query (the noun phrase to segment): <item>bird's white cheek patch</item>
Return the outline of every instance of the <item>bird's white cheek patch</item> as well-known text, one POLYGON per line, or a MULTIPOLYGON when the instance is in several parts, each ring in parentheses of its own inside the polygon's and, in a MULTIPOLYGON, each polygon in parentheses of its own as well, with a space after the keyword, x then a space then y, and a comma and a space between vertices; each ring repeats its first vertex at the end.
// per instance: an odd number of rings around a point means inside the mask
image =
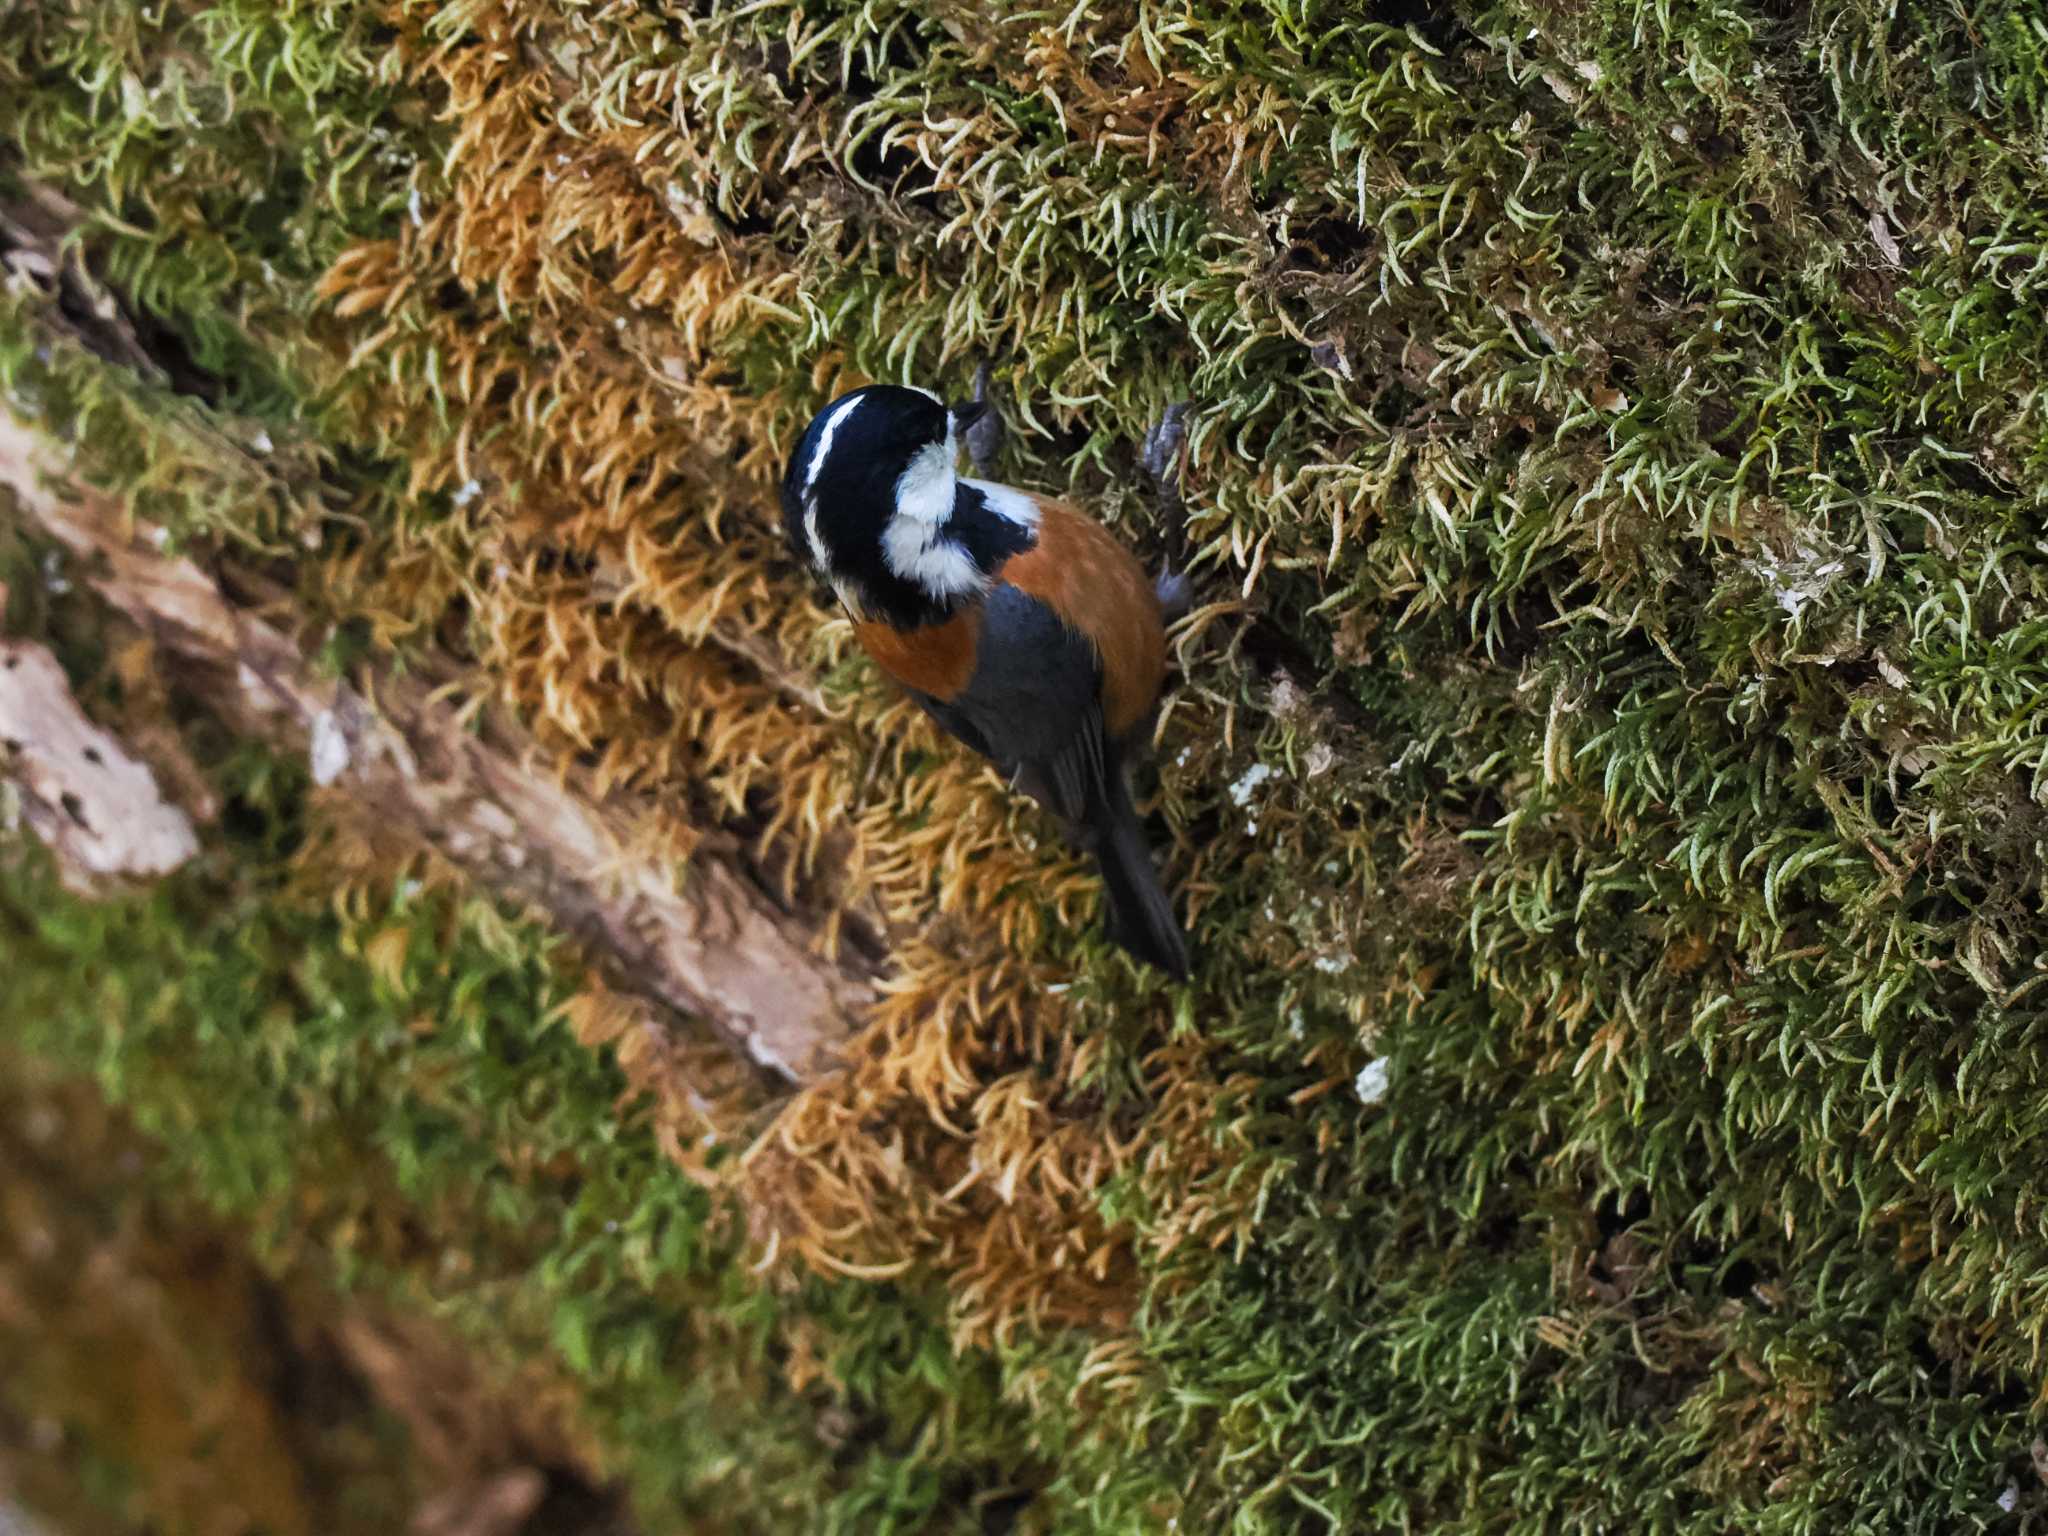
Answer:
POLYGON ((967 550, 945 534, 942 527, 899 515, 891 520, 883 532, 882 545, 885 562, 893 573, 937 598, 959 596, 978 591, 986 585, 986 577, 967 550))
POLYGON ((958 489, 954 446, 950 435, 945 442, 931 444, 920 451, 897 479, 894 489, 895 512, 881 533, 884 560, 893 573, 935 597, 946 598, 979 591, 987 584, 985 575, 964 547, 947 535, 947 525, 953 511, 958 489))
POLYGON ((952 514, 957 492, 956 453, 950 436, 942 443, 929 444, 918 452, 895 482, 894 491, 896 519, 931 524, 939 523, 952 514))

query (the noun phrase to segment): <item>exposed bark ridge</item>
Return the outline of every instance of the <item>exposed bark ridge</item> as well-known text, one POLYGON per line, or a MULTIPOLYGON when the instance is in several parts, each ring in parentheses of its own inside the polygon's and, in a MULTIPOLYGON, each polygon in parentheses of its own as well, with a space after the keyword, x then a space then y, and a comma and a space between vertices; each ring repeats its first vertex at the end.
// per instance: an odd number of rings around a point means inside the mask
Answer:
POLYGON ((636 849, 634 832, 646 819, 619 796, 598 796, 580 773, 554 774, 515 729, 493 719, 472 730, 421 681, 365 666, 353 685, 318 675, 290 637, 230 601, 213 579, 188 559, 166 556, 106 497, 67 482, 60 452, 31 428, 0 411, 0 480, 14 488, 22 512, 90 565, 89 579, 101 595, 192 668, 191 686, 234 728, 308 758, 316 782, 342 788, 377 818, 433 847, 489 890, 527 904, 590 947, 616 989, 707 1022, 756 1065, 786 1082, 805 1083, 829 1067, 873 989, 813 951, 806 932, 742 875, 702 854, 679 877, 668 861, 636 849))
POLYGON ((198 840, 185 812, 165 800, 149 767, 118 739, 84 716, 55 657, 40 644, 0 637, 0 784, 13 786, 12 804, 0 806, 0 824, 22 819, 54 853, 64 885, 86 896, 123 877, 150 879, 169 873, 198 852, 198 840))

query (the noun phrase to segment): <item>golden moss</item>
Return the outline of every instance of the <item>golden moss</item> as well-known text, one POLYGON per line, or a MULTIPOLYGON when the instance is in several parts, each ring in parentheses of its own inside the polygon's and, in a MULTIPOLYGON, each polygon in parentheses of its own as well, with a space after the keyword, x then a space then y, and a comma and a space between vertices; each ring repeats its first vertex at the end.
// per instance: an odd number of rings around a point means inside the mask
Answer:
MULTIPOLYGON (((658 118, 568 121, 560 62, 576 49, 558 23, 519 7, 471 7, 461 42, 413 40, 415 75, 457 130, 445 163, 446 189, 398 240, 350 248, 323 284, 350 368, 345 388, 369 431, 409 466, 409 494, 445 511, 345 557, 333 581, 389 638, 442 626, 458 597, 477 671, 554 746, 594 764, 603 782, 754 827, 755 853, 807 905, 868 921, 890 939, 886 996, 845 1070, 782 1109, 744 1166, 766 1251, 844 1273, 895 1273, 915 1261, 950 1275, 962 1334, 978 1336, 1019 1320, 1105 1322, 1129 1309, 1134 1275, 1128 1231, 1099 1216, 1100 1189, 1124 1165, 1127 1131, 1103 1115, 1039 954, 1052 923, 1091 922, 1095 887, 1078 861, 1037 844, 1047 829, 853 664, 848 626, 813 605, 783 569, 768 508, 788 435, 815 399, 859 380, 823 352, 806 398, 737 388, 717 356, 718 342, 792 300, 795 275, 769 242, 734 237, 687 205, 676 163, 687 143, 658 118), (800 682, 819 671, 833 679, 825 696, 800 682)), ((753 150, 761 163, 798 164, 823 148, 801 115, 753 150)), ((1187 626, 1183 649, 1228 609, 1210 608, 1187 626)), ((662 100, 659 78, 635 82, 635 101, 662 100)))

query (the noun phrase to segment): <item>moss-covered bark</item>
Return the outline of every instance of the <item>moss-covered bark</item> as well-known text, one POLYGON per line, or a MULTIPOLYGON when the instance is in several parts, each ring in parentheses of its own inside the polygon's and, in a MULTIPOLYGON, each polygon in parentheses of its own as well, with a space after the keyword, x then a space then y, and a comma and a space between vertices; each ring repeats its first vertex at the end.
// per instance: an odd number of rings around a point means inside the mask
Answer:
POLYGON ((2044 502, 2048 502, 2048 36, 2032 3, 1130 4, 1049 13, 962 4, 300 4, 60 0, 0 28, 1 378, 14 411, 316 661, 357 681, 417 668, 458 708, 505 708, 591 795, 632 801, 659 856, 746 882, 874 999, 838 1068, 705 1095, 689 1018, 637 1019, 571 955, 329 787, 230 728, 15 518, 0 525, 9 624, 60 654, 89 708, 222 804, 200 864, 113 908, 56 897, 32 861, 10 874, 7 1029, 129 1106, 175 1170, 269 1234, 559 1376, 647 1522, 1065 1528, 1782 1531, 1972 1529, 2041 1520, 2043 1232, 2044 502), (830 392, 867 376, 957 387, 987 359, 1013 428, 1006 475, 1087 496, 1134 541, 1195 571, 1157 767, 1156 817, 1199 953, 1195 988, 1165 992, 1093 937, 1094 888, 1034 818, 891 699, 780 559, 769 502, 780 453, 830 392), (1188 510, 1170 522, 1126 485, 1127 445, 1176 398, 1194 400, 1188 510))
POLYGON ((9 1051, 0 1057, 0 1489, 65 1533, 372 1533, 427 1519, 420 1529, 500 1536, 545 1511, 552 1528, 595 1534, 625 1527, 558 1424, 562 1403, 482 1374, 433 1326, 333 1292, 313 1264, 257 1266, 244 1231, 209 1214, 159 1167, 159 1154, 83 1080, 9 1051))
POLYGON ((371 1528, 523 1465, 556 1476, 558 1507, 530 1512, 552 1531, 591 1485, 618 1478, 644 1531, 866 1529, 885 1512, 919 1530, 981 1530, 977 1512, 1038 1482, 1016 1414, 996 1404, 990 1365, 952 1359, 936 1320, 912 1299, 848 1283, 764 1290, 740 1259, 741 1228, 674 1166, 652 1109, 572 1029, 579 997, 551 973, 544 936, 412 884, 337 914, 320 895, 246 877, 297 823, 291 774, 253 757, 225 776, 231 825, 196 866, 143 897, 92 903, 59 891, 44 858, 13 858, 0 882, 0 927, 10 958, 9 1049, 42 1064, 12 1096, 21 1108, 17 1239, 31 1285, 7 1290, 12 1344, 33 1344, 28 1368, 8 1372, 10 1407, 55 1418, 119 1478, 123 1505, 174 1532, 371 1528), (232 1245, 249 1245, 271 1273, 340 1287, 368 1317, 390 1317, 383 1340, 299 1297, 307 1322, 359 1347, 351 1365, 384 1389, 383 1512, 308 1494, 290 1451, 292 1394, 274 1379, 257 1278, 232 1245), (30 1090, 56 1070, 83 1075, 123 1102, 149 1141, 103 1172, 90 1095, 80 1102, 87 1125, 44 1124, 30 1090), (96 1227, 162 1227, 161 1243, 110 1267, 109 1290, 153 1284, 153 1336, 137 1345, 104 1295, 75 1287, 96 1227), (471 1357, 423 1348, 408 1317, 465 1340, 471 1357), (45 1215, 82 1229, 56 1256, 40 1250, 45 1215), (473 1377, 485 1398, 463 1423, 459 1387, 473 1377), (152 1184, 172 1196, 167 1215, 148 1204, 152 1184), (81 1171, 70 1184, 54 1175, 66 1157, 81 1171), (388 1358, 399 1379, 374 1381, 388 1358))

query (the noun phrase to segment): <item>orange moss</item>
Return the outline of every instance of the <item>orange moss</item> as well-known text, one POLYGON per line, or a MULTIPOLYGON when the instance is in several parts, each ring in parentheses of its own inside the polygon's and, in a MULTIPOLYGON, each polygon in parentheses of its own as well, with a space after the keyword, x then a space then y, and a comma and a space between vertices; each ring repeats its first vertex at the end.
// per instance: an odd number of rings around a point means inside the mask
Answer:
MULTIPOLYGON (((730 235, 677 192, 689 143, 652 112, 632 121, 567 121, 539 21, 506 5, 473 11, 468 46, 414 47, 414 69, 460 131, 445 166, 448 192, 396 240, 354 248, 324 282, 344 356, 389 362, 348 374, 365 427, 408 465, 422 514, 380 546, 334 561, 331 582, 389 638, 459 623, 482 685, 518 711, 547 746, 650 802, 650 835, 690 841, 661 807, 692 807, 746 831, 751 854, 800 904, 860 920, 891 942, 884 998, 844 1070, 783 1105, 740 1168, 766 1257, 840 1272, 883 1274, 922 1264, 948 1277, 961 1334, 986 1337, 1020 1321, 1113 1324, 1133 1303, 1130 1233, 1100 1217, 1098 1192, 1131 1158, 1128 1141, 1085 1092, 1074 1028, 1032 968, 1050 911, 1064 924, 1092 920, 1096 885, 1078 860, 1035 850, 1048 828, 1014 805, 991 773, 948 746, 910 773, 905 744, 935 745, 921 718, 867 674, 845 708, 808 707, 800 684, 854 655, 845 622, 818 609, 783 567, 771 510, 781 454, 815 398, 755 397, 719 375, 718 340, 793 301, 796 276, 767 242, 730 235)), ((708 1117, 695 1108, 708 1063, 662 1043, 622 1005, 593 989, 576 1007, 578 1034, 617 1045, 632 1081, 673 1107, 672 1152, 707 1177, 703 1137, 730 1131, 736 1105, 708 1117)), ((819 115, 797 114, 757 155, 798 161, 816 149, 819 115)), ((852 382, 828 353, 811 382, 819 396, 852 382)), ((635 100, 654 103, 676 82, 641 80, 635 100)))

